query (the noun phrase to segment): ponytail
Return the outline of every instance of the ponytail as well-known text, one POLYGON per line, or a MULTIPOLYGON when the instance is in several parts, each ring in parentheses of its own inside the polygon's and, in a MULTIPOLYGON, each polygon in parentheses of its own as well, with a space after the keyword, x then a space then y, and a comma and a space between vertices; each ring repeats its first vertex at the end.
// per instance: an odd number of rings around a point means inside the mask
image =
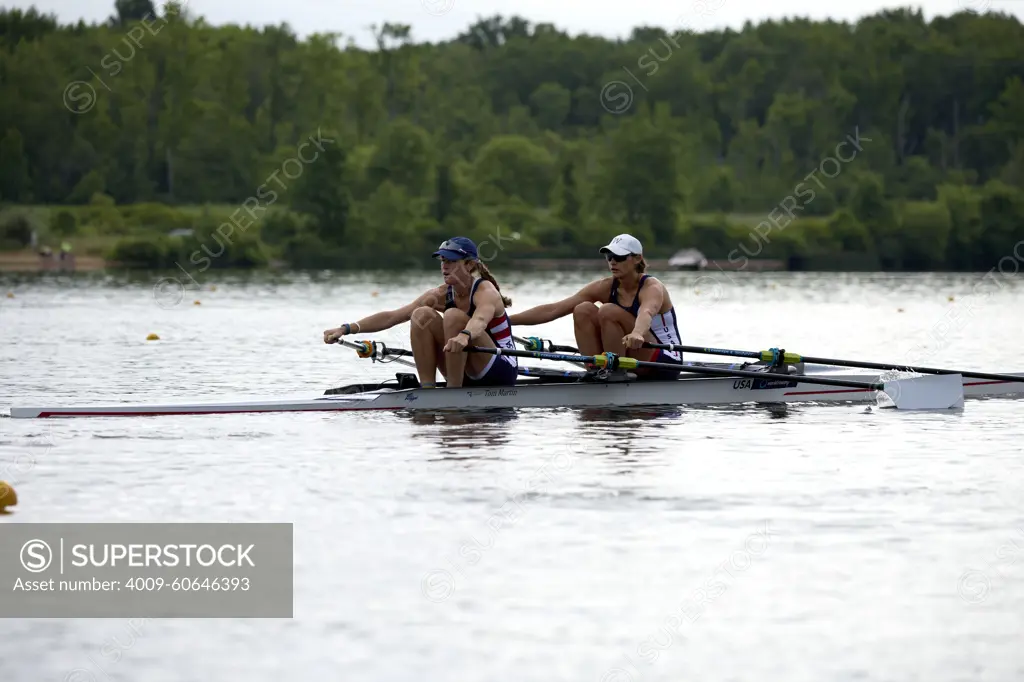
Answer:
POLYGON ((475 264, 480 276, 491 283, 499 293, 503 302, 506 307, 511 307, 512 303, 511 299, 500 293, 500 286, 483 262, 477 261, 475 264))

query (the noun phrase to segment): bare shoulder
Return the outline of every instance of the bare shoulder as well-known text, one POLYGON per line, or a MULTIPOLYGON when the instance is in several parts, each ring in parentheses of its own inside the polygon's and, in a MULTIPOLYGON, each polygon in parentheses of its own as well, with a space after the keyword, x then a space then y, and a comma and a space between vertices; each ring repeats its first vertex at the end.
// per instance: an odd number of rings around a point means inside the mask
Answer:
POLYGON ((605 301, 611 289, 612 282, 614 278, 611 275, 591 282, 585 286, 580 290, 580 294, 592 302, 605 301))
POLYGON ((500 301, 501 295, 497 288, 488 279, 482 279, 477 286, 474 297, 477 300, 485 299, 492 300, 496 299, 500 301))
POLYGON ((660 280, 653 276, 648 275, 643 286, 640 291, 641 297, 648 296, 652 294, 660 294, 662 298, 662 311, 669 309, 672 305, 670 296, 666 286, 660 280))
POLYGON ((493 284, 489 280, 481 278, 477 286, 476 293, 485 292, 497 292, 497 290, 493 284))
POLYGON ((419 297, 418 302, 431 306, 438 310, 443 310, 446 301, 447 285, 443 284, 427 290, 419 297))

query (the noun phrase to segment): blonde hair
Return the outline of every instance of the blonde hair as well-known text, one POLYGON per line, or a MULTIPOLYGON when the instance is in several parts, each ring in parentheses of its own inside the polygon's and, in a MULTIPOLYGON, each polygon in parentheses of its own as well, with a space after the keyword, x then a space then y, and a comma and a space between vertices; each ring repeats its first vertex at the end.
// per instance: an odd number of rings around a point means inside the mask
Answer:
POLYGON ((639 256, 639 261, 636 266, 636 272, 641 274, 645 272, 647 268, 646 262, 643 256, 639 256))
POLYGON ((473 267, 478 271, 481 277, 491 283, 499 293, 503 302, 506 307, 511 307, 512 303, 511 299, 503 294, 500 294, 500 286, 487 267, 483 262, 476 260, 473 267))

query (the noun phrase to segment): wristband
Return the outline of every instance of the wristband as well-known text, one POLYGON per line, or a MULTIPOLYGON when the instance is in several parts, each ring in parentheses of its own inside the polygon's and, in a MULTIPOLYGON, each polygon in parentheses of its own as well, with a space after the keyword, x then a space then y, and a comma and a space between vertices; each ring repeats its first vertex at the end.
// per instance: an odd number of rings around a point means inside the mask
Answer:
POLYGON ((345 329, 344 330, 345 335, 347 335, 351 333, 351 328, 350 324, 346 323, 341 326, 345 329))
POLYGON ((468 330, 464 329, 459 332, 461 334, 466 334, 471 340, 472 336, 472 335, 468 330))

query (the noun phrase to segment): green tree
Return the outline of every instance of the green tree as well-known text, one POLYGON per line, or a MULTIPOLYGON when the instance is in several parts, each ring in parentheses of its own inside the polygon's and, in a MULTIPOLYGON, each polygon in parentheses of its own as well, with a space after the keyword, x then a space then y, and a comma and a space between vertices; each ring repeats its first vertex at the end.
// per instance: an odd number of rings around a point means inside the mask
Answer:
POLYGON ((611 132, 606 160, 608 170, 603 178, 602 189, 612 213, 630 228, 647 227, 656 244, 672 245, 676 234, 678 213, 681 208, 678 167, 680 159, 681 141, 662 107, 653 113, 641 112, 611 132))
POLYGON ((74 204, 87 204, 94 195, 106 193, 106 182, 102 171, 98 169, 93 169, 84 175, 74 188, 66 199, 67 203, 74 204))
POLYGON ((431 175, 434 167, 434 151, 432 141, 425 130, 405 119, 399 119, 388 125, 377 146, 368 170, 368 179, 374 189, 383 182, 388 181, 402 187, 413 196, 423 196, 428 190, 432 181, 431 175))
POLYGON ((481 199, 486 202, 501 203, 511 197, 517 197, 533 205, 546 206, 550 189, 555 176, 555 160, 547 150, 522 136, 505 135, 494 137, 481 148, 474 164, 474 171, 481 199))
POLYGON ((903 251, 904 267, 911 270, 929 270, 941 268, 945 262, 952 225, 949 209, 941 203, 929 202, 907 202, 902 208, 900 219, 900 234, 904 244, 903 251))
POLYGON ((566 121, 571 109, 571 94, 568 89, 557 83, 546 82, 540 85, 530 96, 530 102, 532 114, 537 120, 540 127, 547 130, 560 130, 562 125, 566 121))
POLYGON ((335 133, 325 133, 323 137, 330 142, 325 145, 318 158, 304 167, 302 174, 296 181, 290 200, 291 208, 312 217, 314 230, 320 239, 327 243, 339 245, 349 236, 347 231, 352 203, 350 174, 347 156, 343 143, 335 133))
POLYGON ((133 22, 140 21, 145 18, 153 19, 156 15, 155 8, 150 0, 115 0, 115 5, 116 15, 111 19, 112 23, 121 26, 125 26, 133 22))
POLYGON ((20 131, 16 128, 8 128, 3 138, 0 142, 0 200, 13 202, 26 203, 31 202, 31 180, 29 168, 29 162, 25 154, 23 139, 20 131))
POLYGON ((898 269, 904 264, 904 246, 900 236, 896 213, 890 201, 886 198, 882 180, 876 173, 862 173, 854 190, 851 202, 851 212, 854 218, 869 229, 883 267, 898 269))

